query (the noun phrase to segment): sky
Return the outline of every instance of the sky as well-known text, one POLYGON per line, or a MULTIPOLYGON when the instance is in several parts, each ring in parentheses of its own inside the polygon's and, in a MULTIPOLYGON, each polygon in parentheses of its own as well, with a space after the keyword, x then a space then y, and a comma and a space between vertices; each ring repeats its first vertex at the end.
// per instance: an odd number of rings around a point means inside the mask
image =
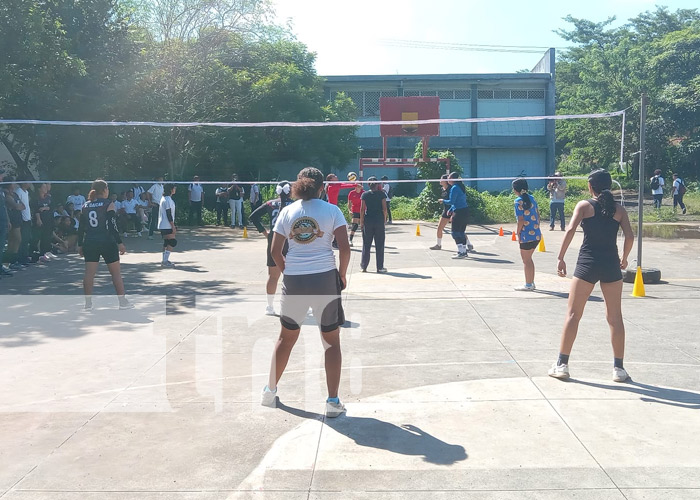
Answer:
POLYGON ((331 0, 273 0, 279 22, 290 23, 298 39, 317 55, 316 67, 318 75, 436 74, 459 73, 510 73, 535 67, 546 49, 535 49, 541 53, 510 53, 417 48, 390 45, 397 40, 444 43, 549 47, 565 47, 567 43, 553 31, 559 29, 570 29, 571 25, 561 19, 567 15, 599 22, 613 16, 617 17, 616 26, 647 10, 655 10, 655 5, 663 5, 674 11, 681 8, 698 8, 698 0, 677 0, 664 2, 660 0, 582 0, 567 1, 443 0, 347 0, 343 2, 331 0))

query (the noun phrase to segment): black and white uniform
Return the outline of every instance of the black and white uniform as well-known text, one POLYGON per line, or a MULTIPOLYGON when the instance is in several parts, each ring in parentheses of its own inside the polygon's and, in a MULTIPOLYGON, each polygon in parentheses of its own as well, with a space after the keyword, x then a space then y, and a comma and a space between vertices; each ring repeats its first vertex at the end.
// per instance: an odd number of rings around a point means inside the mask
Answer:
MULTIPOLYGON (((450 219, 451 218, 450 207, 448 204, 443 204, 443 211, 441 217, 446 219, 450 219)), ((449 199, 449 189, 447 189, 441 188, 441 194, 440 198, 444 200, 445 200, 449 199)))
POLYGON ((612 283, 622 279, 618 250, 616 241, 620 223, 612 217, 603 216, 600 204, 596 199, 586 200, 594 207, 595 213, 593 217, 583 219, 581 224, 584 232, 584 240, 580 250, 574 276, 580 279, 593 284, 599 281, 603 283, 612 283))
MULTIPOLYGON (((267 239, 267 267, 276 267, 276 264, 272 258, 271 253, 271 246, 274 229, 275 224, 281 210, 286 206, 294 202, 290 199, 286 199, 284 202, 279 198, 269 201, 263 204, 253 211, 250 216, 250 220, 261 233, 265 231, 261 221, 262 217, 266 214, 270 216, 270 227, 267 239)), ((283 255, 287 255, 289 246, 288 241, 284 242, 283 255)))
POLYGON ((88 201, 84 206, 81 216, 78 234, 78 246, 82 247, 84 257, 86 262, 99 262, 101 256, 107 265, 119 261, 119 250, 118 246, 121 242, 116 219, 116 214, 114 210, 108 211, 108 208, 112 202, 108 199, 99 199, 92 201, 88 201))

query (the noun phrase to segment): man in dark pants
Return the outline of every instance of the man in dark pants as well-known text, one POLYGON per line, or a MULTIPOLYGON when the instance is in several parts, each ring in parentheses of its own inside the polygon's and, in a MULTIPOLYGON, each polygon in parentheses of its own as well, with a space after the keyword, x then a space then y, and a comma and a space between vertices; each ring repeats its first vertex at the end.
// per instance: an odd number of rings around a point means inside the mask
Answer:
POLYGON ((366 272, 370 259, 370 253, 373 240, 375 245, 377 272, 382 273, 388 272, 384 266, 385 224, 387 220, 387 209, 386 194, 383 189, 381 183, 377 181, 376 177, 372 176, 368 180, 369 191, 365 191, 361 197, 360 224, 362 229, 363 239, 363 245, 361 261, 360 265, 362 272, 366 272))
POLYGON ((192 225, 193 215, 196 215, 197 219, 197 223, 199 226, 203 226, 202 216, 203 194, 204 193, 203 188, 199 181, 199 176, 194 176, 193 180, 188 189, 188 193, 190 206, 189 207, 189 223, 192 225))

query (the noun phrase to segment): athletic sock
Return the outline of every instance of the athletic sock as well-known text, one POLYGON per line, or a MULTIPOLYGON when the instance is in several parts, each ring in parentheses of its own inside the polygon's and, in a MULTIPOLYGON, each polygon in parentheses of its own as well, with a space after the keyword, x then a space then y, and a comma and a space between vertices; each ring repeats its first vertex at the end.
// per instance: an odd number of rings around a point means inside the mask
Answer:
POLYGON ((557 365, 557 366, 562 365, 568 365, 569 355, 567 355, 560 353, 558 358, 557 365))
POLYGON ((129 302, 127 300, 125 296, 125 295, 119 295, 118 298, 119 304, 122 305, 129 302))
POLYGON ((617 368, 624 369, 623 366, 623 358, 614 358, 614 367, 617 368))
POLYGON ((268 307, 273 307, 274 297, 276 296, 273 294, 268 294, 267 297, 267 301, 268 307))
POLYGON ((167 262, 169 259, 170 251, 165 250, 164 252, 163 250, 163 262, 167 262))
POLYGON ((437 238, 437 245, 441 246, 442 238, 437 238))
POLYGON ((338 397, 332 398, 328 397, 330 398, 327 398, 327 402, 329 403, 333 403, 338 404, 340 403, 340 401, 338 397))
POLYGON ((85 304, 87 305, 91 305, 92 303, 92 296, 90 295, 86 295, 85 298, 85 304))

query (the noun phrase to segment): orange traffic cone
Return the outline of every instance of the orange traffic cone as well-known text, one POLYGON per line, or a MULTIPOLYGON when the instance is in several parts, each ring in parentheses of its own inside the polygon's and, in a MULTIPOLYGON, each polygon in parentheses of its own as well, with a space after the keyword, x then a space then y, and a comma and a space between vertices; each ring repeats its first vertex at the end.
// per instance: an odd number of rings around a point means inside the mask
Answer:
POLYGON ((244 226, 243 233, 242 237, 244 238, 248 238, 247 228, 245 227, 244 226))
POLYGON ((538 250, 540 252, 546 252, 546 248, 545 245, 544 240, 542 237, 539 243, 538 250))
POLYGON ((415 235, 417 236, 421 236, 420 228, 419 224, 418 226, 417 224, 416 231, 415 235))
POLYGON ((512 234, 511 241, 517 241, 517 239, 515 231, 513 231, 512 234))
POLYGON ((500 237, 504 236, 504 232, 503 227, 500 227, 499 232, 499 236, 502 236, 500 237))
POLYGON ((633 288, 632 297, 645 297, 645 289, 644 285, 642 272, 641 267, 637 267, 633 288))

